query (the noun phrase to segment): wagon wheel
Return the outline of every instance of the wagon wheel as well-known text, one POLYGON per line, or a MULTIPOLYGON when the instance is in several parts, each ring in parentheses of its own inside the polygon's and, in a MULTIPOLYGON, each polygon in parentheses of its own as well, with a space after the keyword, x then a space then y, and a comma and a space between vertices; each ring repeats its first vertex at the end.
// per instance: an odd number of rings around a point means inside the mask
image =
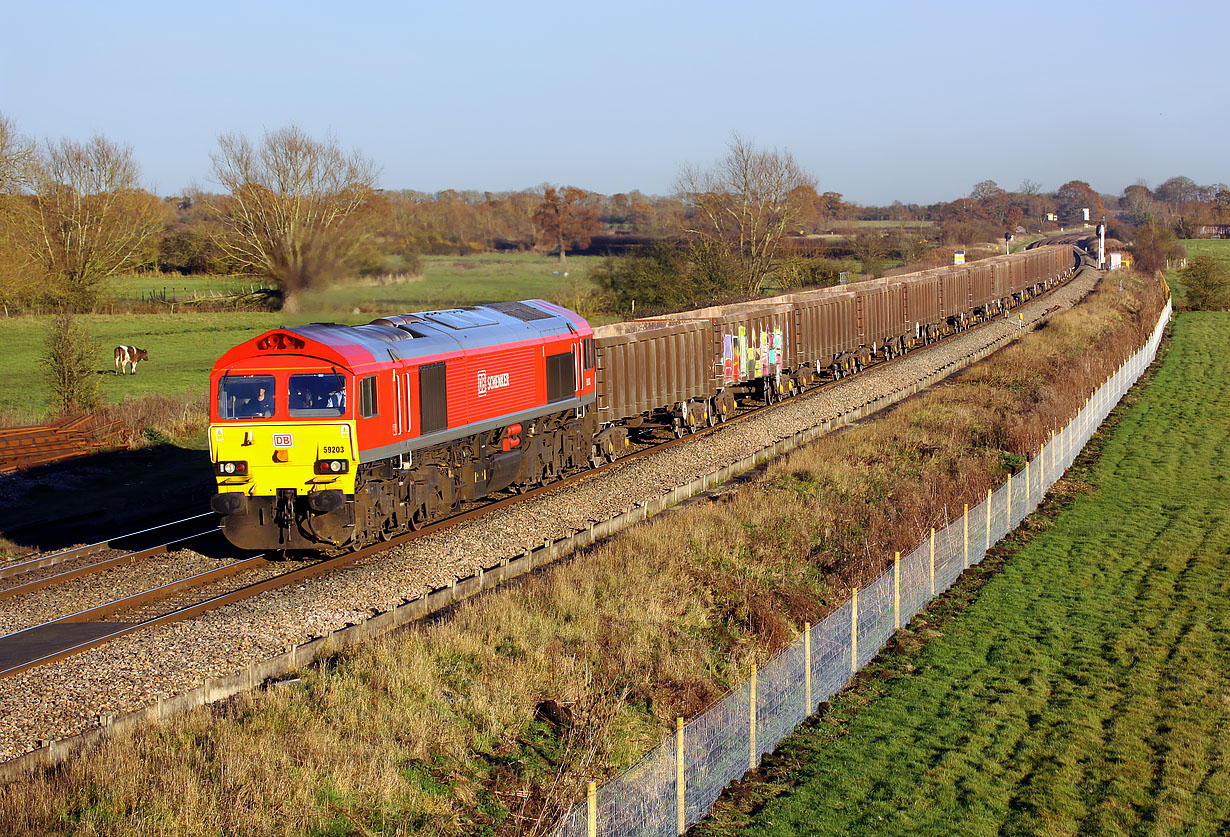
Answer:
POLYGON ((618 455, 615 446, 612 442, 608 442, 605 456, 607 463, 614 463, 616 460, 618 455))
POLYGON ((426 521, 426 511, 424 506, 420 505, 411 513, 407 521, 406 528, 410 531, 417 531, 421 529, 426 521))
POLYGON ((705 418, 707 427, 712 428, 720 421, 719 416, 716 410, 712 404, 708 404, 706 407, 706 411, 705 418))
POLYGON ((677 439, 681 438, 686 435, 687 431, 681 419, 675 417, 672 421, 672 428, 671 428, 673 436, 677 439))
POLYGON ((725 423, 728 418, 727 404, 723 400, 717 412, 717 421, 720 423, 725 423))
POLYGON ((589 463, 592 468, 599 468, 603 463, 605 458, 602 449, 602 447, 596 443, 591 446, 591 450, 589 456, 589 463))

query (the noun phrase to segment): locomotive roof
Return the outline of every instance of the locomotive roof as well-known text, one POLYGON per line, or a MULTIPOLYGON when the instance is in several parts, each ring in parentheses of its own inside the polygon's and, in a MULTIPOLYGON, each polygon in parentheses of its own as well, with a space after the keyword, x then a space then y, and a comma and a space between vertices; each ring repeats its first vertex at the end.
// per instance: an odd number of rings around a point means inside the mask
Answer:
MULTIPOLYGON (((354 326, 331 323, 315 323, 275 330, 279 332, 290 332, 316 344, 351 368, 390 359, 412 359, 565 335, 571 332, 587 333, 590 329, 584 319, 566 309, 543 300, 528 300, 380 317, 368 324, 354 326)), ((263 339, 263 335, 242 345, 254 344, 263 339)), ((230 359, 224 356, 219 365, 230 359)))

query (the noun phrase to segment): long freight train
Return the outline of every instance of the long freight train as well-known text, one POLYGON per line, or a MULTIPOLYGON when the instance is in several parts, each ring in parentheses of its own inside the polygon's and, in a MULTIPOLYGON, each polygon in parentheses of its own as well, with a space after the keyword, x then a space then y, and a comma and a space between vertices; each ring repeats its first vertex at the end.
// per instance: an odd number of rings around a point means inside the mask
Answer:
POLYGON ((964 265, 592 328, 580 315, 541 299, 384 317, 360 327, 323 323, 271 331, 227 351, 211 372, 210 452, 220 492, 210 501, 230 542, 248 549, 312 550, 356 546, 411 530, 454 512, 466 501, 549 482, 568 472, 613 461, 630 442, 630 434, 660 430, 679 436, 726 420, 744 398, 770 403, 855 372, 875 359, 892 357, 994 317, 1071 276, 1076 264, 1070 247, 1046 247, 964 265))

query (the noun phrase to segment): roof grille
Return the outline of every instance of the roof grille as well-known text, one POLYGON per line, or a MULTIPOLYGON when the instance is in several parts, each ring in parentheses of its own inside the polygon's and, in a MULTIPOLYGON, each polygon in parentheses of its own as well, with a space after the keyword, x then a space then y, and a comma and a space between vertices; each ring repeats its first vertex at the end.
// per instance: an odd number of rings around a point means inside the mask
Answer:
POLYGON ((491 309, 523 321, 531 321, 545 319, 551 319, 555 316, 520 302, 503 302, 491 303, 485 306, 491 309))

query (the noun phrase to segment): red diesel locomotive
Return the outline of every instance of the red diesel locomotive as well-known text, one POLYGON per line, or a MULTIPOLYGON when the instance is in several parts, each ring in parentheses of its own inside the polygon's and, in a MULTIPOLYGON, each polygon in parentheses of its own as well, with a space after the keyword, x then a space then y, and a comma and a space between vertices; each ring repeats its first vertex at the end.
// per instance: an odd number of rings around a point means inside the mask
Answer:
POLYGON ((361 544, 409 529, 457 509, 460 504, 508 487, 538 484, 593 460, 594 360, 592 330, 583 318, 552 303, 536 300, 386 317, 360 327, 323 323, 271 331, 230 350, 216 363, 211 376, 211 455, 220 491, 211 502, 231 543, 250 549, 314 549, 361 544))

